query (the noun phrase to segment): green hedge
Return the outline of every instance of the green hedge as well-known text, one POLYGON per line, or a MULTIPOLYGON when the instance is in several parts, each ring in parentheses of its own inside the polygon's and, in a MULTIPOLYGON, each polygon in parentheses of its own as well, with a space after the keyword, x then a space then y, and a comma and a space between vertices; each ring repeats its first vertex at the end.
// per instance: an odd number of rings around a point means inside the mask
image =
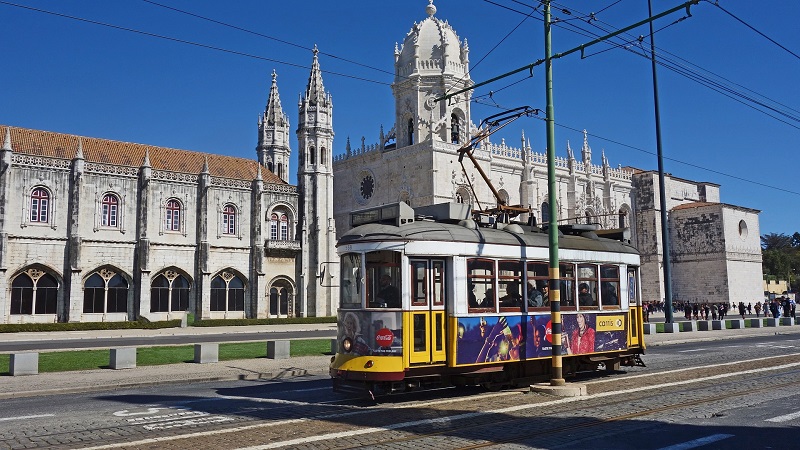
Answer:
MULTIPOLYGON (((75 323, 37 323, 15 324, 0 324, 0 333, 27 332, 70 331, 103 330, 128 329, 149 329, 176 328, 181 326, 181 319, 168 321, 152 322, 145 320, 127 322, 97 322, 75 323)), ((200 327, 235 326, 294 324, 325 323, 336 323, 336 317, 306 317, 304 318, 243 319, 231 319, 195 320, 189 325, 200 327)))
POLYGON ((96 322, 74 323, 36 323, 14 324, 0 324, 0 333, 23 332, 69 331, 102 330, 129 329, 155 329, 180 327, 181 323, 180 319, 176 320, 155 322, 144 321, 122 322, 96 322))
POLYGON ((301 318, 281 318, 259 319, 213 319, 195 320, 192 326, 203 327, 230 326, 272 325, 285 324, 307 324, 330 323, 336 323, 336 317, 305 317, 301 318))

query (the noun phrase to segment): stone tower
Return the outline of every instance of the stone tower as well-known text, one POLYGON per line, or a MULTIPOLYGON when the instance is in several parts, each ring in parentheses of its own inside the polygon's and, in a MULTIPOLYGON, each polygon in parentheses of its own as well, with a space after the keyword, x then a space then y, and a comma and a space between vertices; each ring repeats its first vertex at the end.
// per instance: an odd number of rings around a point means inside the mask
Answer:
POLYGON ((272 77, 272 82, 265 111, 258 121, 258 138, 257 155, 259 163, 280 177, 283 181, 288 183, 290 156, 291 152, 289 144, 290 140, 289 121, 282 109, 277 86, 277 74, 273 70, 272 77))
POLYGON ((332 98, 324 89, 318 58, 318 50, 315 45, 311 71, 305 93, 300 96, 297 134, 298 142, 298 169, 299 213, 298 234, 301 238, 302 257, 297 276, 300 311, 298 315, 311 316, 329 316, 335 314, 338 301, 338 258, 335 252, 336 230, 333 213, 333 198, 332 143, 334 135, 332 123, 332 98))
POLYGON ((426 8, 428 18, 414 25, 405 38, 402 47, 395 46, 395 78, 392 87, 395 99, 397 148, 435 140, 442 142, 461 144, 467 139, 470 120, 470 91, 463 93, 446 101, 433 101, 438 97, 473 85, 469 75, 469 49, 465 39, 462 44, 454 30, 447 22, 434 17, 436 8, 430 0, 430 4, 426 8))

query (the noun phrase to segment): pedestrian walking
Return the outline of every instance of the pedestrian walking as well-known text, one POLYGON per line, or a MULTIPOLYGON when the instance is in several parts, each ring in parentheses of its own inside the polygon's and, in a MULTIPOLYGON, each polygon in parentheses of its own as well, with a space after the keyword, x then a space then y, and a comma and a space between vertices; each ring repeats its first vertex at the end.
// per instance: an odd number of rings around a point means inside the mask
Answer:
POLYGON ((739 305, 738 306, 739 313, 742 319, 745 319, 745 316, 746 308, 743 302, 740 301, 739 305))

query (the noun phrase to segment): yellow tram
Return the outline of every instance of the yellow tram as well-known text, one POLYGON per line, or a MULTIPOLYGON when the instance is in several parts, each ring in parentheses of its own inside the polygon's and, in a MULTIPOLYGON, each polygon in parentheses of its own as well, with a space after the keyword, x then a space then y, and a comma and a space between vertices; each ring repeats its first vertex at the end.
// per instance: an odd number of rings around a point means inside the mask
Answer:
MULTIPOLYGON (((428 387, 479 384, 491 388, 528 384, 550 378, 552 340, 548 291, 548 234, 535 226, 518 224, 476 223, 466 205, 451 203, 413 209, 403 202, 351 213, 351 229, 338 242, 341 276, 338 318, 338 350, 329 365, 335 390, 359 390, 375 395, 428 387)), ((621 240, 598 237, 587 225, 560 226, 560 292, 563 328, 562 336, 564 376, 585 370, 611 370, 639 363, 644 349, 639 280, 639 254, 635 248, 621 240)))

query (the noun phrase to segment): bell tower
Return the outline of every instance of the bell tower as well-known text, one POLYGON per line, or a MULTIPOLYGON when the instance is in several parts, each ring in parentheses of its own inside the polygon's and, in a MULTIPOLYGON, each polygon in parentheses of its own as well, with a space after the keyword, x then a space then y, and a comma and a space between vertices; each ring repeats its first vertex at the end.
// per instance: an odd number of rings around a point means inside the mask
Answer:
POLYGON ((315 44, 311 71, 305 93, 301 94, 298 106, 299 110, 298 127, 296 132, 298 141, 298 179, 299 207, 298 236, 301 236, 302 262, 298 270, 299 312, 305 316, 326 316, 335 315, 338 303, 338 258, 335 252, 336 232, 333 211, 333 198, 332 143, 334 135, 332 123, 332 98, 324 89, 318 58, 319 52, 315 44))
POLYGON ((290 156, 291 152, 289 144, 290 138, 288 117, 283 113, 277 87, 277 74, 273 69, 272 76, 272 82, 265 111, 258 121, 258 135, 257 155, 259 163, 288 183, 290 156))

